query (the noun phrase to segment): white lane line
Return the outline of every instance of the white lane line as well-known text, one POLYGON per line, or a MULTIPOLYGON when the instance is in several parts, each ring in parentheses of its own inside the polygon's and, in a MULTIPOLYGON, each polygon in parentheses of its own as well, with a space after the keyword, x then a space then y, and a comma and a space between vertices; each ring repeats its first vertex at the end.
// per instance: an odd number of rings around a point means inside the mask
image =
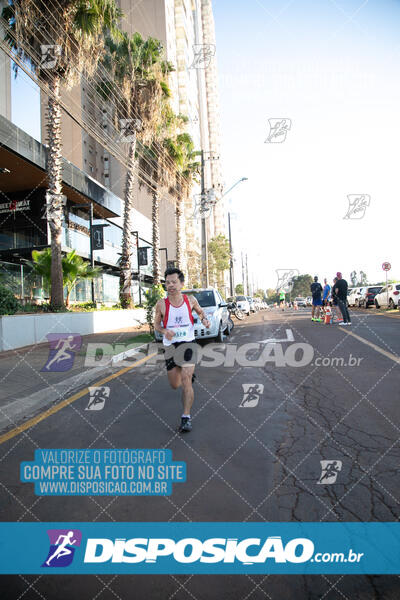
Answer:
POLYGON ((400 358, 394 354, 391 353, 381 348, 375 344, 356 334, 346 329, 345 333, 346 333, 357 339, 361 342, 369 346, 375 350, 393 361, 398 364, 400 364, 400 358))
POLYGON ((292 342, 294 341, 294 337, 291 329, 286 329, 286 336, 288 336, 284 339, 281 339, 271 338, 259 341, 259 343, 273 343, 288 342, 292 342))

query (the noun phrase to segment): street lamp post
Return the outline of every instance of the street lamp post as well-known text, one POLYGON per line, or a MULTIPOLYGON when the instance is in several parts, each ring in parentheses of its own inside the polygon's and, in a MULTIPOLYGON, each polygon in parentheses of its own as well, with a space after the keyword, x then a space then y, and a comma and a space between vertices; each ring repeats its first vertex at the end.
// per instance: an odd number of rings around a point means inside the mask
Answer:
MULTIPOLYGON (((231 214, 228 210, 228 229, 229 239, 230 261, 230 295, 233 296, 234 294, 234 286, 233 265, 233 253, 232 246, 231 223, 231 214)), ((220 199, 224 197, 237 185, 243 181, 249 180, 247 177, 243 177, 233 185, 222 195, 220 199)))
POLYGON ((230 284, 230 295, 232 298, 234 294, 234 290, 233 269, 233 257, 232 246, 231 225, 230 212, 228 212, 228 222, 229 242, 230 264, 229 268, 230 284))

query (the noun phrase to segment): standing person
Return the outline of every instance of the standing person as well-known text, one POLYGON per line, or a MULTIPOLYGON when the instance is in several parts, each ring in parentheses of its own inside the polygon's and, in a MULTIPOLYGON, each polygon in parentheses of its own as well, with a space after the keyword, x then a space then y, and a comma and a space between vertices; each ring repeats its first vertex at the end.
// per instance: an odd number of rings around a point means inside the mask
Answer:
POLYGON ((199 315, 201 321, 206 328, 210 328, 210 323, 195 297, 191 295, 187 296, 181 292, 184 282, 184 274, 178 268, 170 268, 165 271, 165 284, 167 292, 167 298, 158 301, 155 308, 154 329, 163 334, 163 344, 165 348, 165 361, 169 383, 174 390, 182 386, 182 400, 183 410, 179 431, 183 433, 191 431, 192 425, 190 412, 194 399, 194 394, 192 385, 195 376, 194 371, 196 359, 195 353, 196 347, 192 309, 199 315), (182 361, 182 365, 177 365, 174 359, 179 355, 182 361), (178 353, 177 348, 182 346, 178 353))
POLYGON ((312 313, 311 320, 315 322, 321 322, 321 319, 319 318, 320 310, 322 303, 321 295, 323 290, 321 285, 318 281, 318 276, 314 276, 314 281, 311 285, 310 288, 312 295, 312 313), (316 317, 314 316, 316 313, 316 317))
POLYGON ((328 285, 327 280, 325 277, 324 281, 323 296, 322 298, 323 304, 325 307, 328 303, 331 290, 331 288, 329 284, 328 285))
POLYGON ((343 321, 338 306, 338 300, 337 296, 335 292, 335 285, 338 280, 337 276, 333 280, 332 290, 331 291, 332 303, 334 311, 333 311, 336 316, 336 320, 339 322, 343 321))
POLYGON ((335 291, 338 301, 338 305, 342 314, 343 318, 343 322, 340 322, 339 325, 351 325, 351 320, 349 312, 347 306, 347 300, 348 284, 346 280, 342 278, 342 273, 337 271, 337 281, 335 284, 335 291))
POLYGON ((285 292, 282 290, 281 289, 279 296, 280 302, 280 306, 284 312, 285 298, 285 292))

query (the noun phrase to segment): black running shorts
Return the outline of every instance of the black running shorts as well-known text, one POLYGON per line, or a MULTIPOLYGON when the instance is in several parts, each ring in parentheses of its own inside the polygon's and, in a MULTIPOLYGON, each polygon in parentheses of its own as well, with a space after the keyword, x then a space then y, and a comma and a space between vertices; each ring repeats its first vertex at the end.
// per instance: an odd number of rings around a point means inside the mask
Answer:
POLYGON ((195 365, 197 361, 197 344, 195 339, 191 341, 185 341, 175 342, 169 346, 165 346, 165 362, 167 370, 168 371, 178 366, 180 367, 185 366, 195 365), (187 348, 183 348, 176 350, 181 346, 187 346, 187 348), (176 358, 177 362, 174 362, 176 358))

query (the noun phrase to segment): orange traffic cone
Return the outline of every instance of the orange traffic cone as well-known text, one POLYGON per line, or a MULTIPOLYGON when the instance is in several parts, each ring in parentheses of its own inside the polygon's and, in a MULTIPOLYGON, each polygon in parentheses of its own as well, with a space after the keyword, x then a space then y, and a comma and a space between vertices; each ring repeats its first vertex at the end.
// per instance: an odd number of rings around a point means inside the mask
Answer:
POLYGON ((325 324, 332 324, 332 310, 330 306, 328 304, 325 308, 325 321, 324 319, 325 324))

